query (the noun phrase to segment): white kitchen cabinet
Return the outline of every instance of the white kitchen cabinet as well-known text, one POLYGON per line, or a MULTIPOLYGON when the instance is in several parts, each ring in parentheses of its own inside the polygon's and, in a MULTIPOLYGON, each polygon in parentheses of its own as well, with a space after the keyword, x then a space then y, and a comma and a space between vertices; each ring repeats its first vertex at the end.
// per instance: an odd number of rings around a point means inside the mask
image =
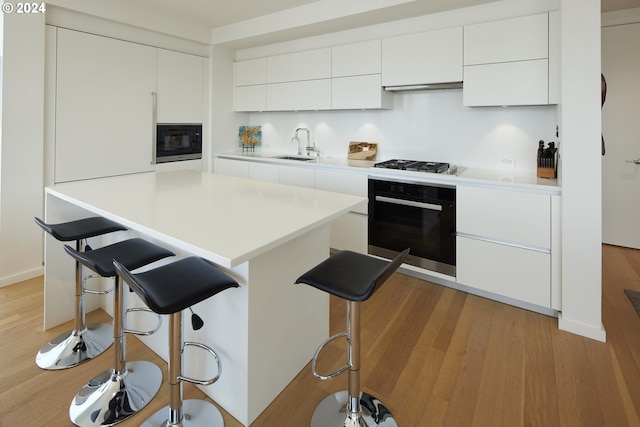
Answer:
POLYGON ((308 80, 325 79, 331 77, 331 48, 323 48, 267 57, 266 60, 267 83, 276 83, 300 81, 308 80))
POLYGON ((273 111, 319 110, 326 110, 331 109, 331 78, 326 79, 299 81, 282 83, 268 84, 266 89, 267 111, 273 111))
POLYGON ((483 23, 468 25, 464 26, 464 65, 470 65, 517 61, 548 58, 548 13, 539 14, 483 23))
POLYGON ((263 83, 262 85, 238 86, 234 88, 234 111, 239 112, 264 111, 267 109, 267 86, 263 83))
POLYGON ((309 188, 316 188, 316 173, 314 168, 290 166, 279 165, 279 182, 283 184, 309 188))
POLYGON ((60 28, 58 29, 57 56, 54 175, 55 183, 150 171, 154 170, 152 163, 152 93, 156 91, 156 74, 157 48, 60 28))
POLYGON ((235 62, 233 65, 234 89, 234 111, 262 111, 266 110, 266 58, 255 59, 235 62))
POLYGON ((242 178, 249 178, 249 162, 241 161, 230 159, 220 158, 216 158, 216 166, 215 173, 221 175, 234 176, 242 178))
MULTIPOLYGON (((333 221, 330 226, 331 230, 330 244, 331 248, 339 250, 350 250, 366 254, 368 250, 368 207, 365 202, 351 212, 341 216, 333 221)), ((368 189, 368 178, 366 174, 339 171, 323 169, 316 169, 316 189, 360 196, 367 197, 368 189)))
POLYGON ((266 75, 266 58, 259 58, 255 59, 234 62, 233 67, 234 86, 245 86, 266 84, 267 80, 266 75))
POLYGON ((389 109, 393 107, 393 95, 382 88, 380 74, 366 75, 335 78, 331 79, 331 109, 389 109))
POLYGON ((548 59, 467 66, 464 67, 464 77, 463 106, 503 106, 526 105, 545 105, 549 103, 548 59))
POLYGON ((551 196, 547 194, 459 185, 457 189, 456 224, 457 231, 456 246, 456 281, 461 284, 548 308, 551 308, 551 275, 552 257, 551 196))
POLYGON ((331 77, 343 77, 372 74, 381 74, 381 40, 372 40, 368 41, 331 47, 331 77))
POLYGON ((157 123, 203 123, 203 113, 205 106, 204 80, 206 63, 204 57, 163 49, 158 49, 157 66, 157 123))
POLYGON ((251 179, 269 182, 278 183, 280 182, 280 172, 279 174, 280 167, 275 164, 256 162, 246 162, 248 165, 248 177, 251 179))
POLYGON ((463 80, 463 34, 462 27, 455 27, 446 29, 430 31, 422 33, 382 39, 382 86, 395 86, 436 83, 459 82, 463 80))
POLYGON ((533 15, 464 26, 464 75, 463 106, 544 105, 557 101, 554 97, 550 102, 549 65, 549 13, 533 15))

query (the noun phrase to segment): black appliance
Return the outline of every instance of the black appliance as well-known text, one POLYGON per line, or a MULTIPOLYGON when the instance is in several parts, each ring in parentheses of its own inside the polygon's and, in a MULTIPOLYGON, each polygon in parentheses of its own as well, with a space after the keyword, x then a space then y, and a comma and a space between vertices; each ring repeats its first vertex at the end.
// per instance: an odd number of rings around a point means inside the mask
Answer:
POLYGON ((157 124, 155 155, 155 163, 161 163, 185 160, 202 159, 202 124, 157 124))
POLYGON ((371 177, 368 183, 369 211, 368 230, 368 253, 390 259, 407 247, 411 249, 405 262, 409 264, 455 277, 456 273, 456 187, 398 180, 378 179, 371 177))
POLYGON ((414 171, 436 173, 445 173, 449 171, 449 163, 408 160, 396 159, 390 160, 375 164, 374 167, 379 168, 394 169, 401 170, 414 171))

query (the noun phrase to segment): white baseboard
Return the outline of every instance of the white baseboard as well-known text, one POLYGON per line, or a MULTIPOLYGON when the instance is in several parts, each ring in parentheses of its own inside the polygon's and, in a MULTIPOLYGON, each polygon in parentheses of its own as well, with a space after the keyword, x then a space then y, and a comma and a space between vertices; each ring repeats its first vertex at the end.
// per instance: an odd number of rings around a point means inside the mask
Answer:
POLYGON ((0 287, 3 287, 11 285, 43 275, 44 273, 44 267, 38 267, 38 268, 14 275, 0 278, 0 287))
POLYGON ((558 325, 559 329, 589 338, 602 342, 606 342, 606 332, 602 323, 599 329, 582 323, 569 320, 563 318, 562 313, 560 313, 558 317, 558 325))

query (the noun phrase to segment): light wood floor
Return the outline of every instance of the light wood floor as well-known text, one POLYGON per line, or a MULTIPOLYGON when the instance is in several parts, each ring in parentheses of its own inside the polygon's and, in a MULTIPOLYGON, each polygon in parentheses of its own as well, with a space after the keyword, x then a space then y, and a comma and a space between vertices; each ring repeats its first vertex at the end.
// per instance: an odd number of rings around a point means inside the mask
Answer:
MULTIPOLYGON (((542 426, 640 426, 640 319, 622 290, 629 289, 640 290, 640 251, 603 246, 603 320, 607 333, 607 344, 559 331, 555 319, 397 274, 363 306, 363 356, 362 379, 364 390, 380 398, 394 414, 399 425, 404 427, 425 426, 542 426)), ((89 378, 111 365, 110 353, 78 367, 62 371, 42 371, 35 365, 34 357, 42 344, 66 328, 42 331, 42 277, 0 289, 0 427, 43 426, 73 426, 67 417, 70 400, 89 378)), ((324 382, 315 379, 307 366, 252 426, 307 426, 316 405, 328 394, 346 387, 346 375, 324 382)), ((134 337, 128 337, 128 360, 153 360, 166 371, 166 364, 134 337)), ((149 415, 169 402, 166 382, 150 406, 121 426, 137 426, 149 415)), ((344 364, 344 355, 336 342, 326 348, 319 369, 328 370, 344 364)), ((332 299, 332 333, 344 330, 344 303, 332 299)), ((185 384, 186 398, 205 397, 200 391, 185 384)), ((238 427, 239 423, 223 411, 226 427, 238 427)), ((110 320, 102 311, 89 315, 91 321, 110 320)))

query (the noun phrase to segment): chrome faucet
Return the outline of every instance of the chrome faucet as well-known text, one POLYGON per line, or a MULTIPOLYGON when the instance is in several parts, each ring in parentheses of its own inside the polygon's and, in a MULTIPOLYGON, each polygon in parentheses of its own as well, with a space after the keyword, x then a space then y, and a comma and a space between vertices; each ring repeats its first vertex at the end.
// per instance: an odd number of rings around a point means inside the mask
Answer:
POLYGON ((309 157, 312 151, 319 157, 319 150, 316 148, 315 143, 311 141, 310 132, 308 128, 297 128, 294 137, 292 138, 292 142, 298 142, 298 155, 302 155, 300 144, 300 139, 298 136, 298 132, 302 131, 306 132, 307 141, 306 142, 306 152, 309 157))

